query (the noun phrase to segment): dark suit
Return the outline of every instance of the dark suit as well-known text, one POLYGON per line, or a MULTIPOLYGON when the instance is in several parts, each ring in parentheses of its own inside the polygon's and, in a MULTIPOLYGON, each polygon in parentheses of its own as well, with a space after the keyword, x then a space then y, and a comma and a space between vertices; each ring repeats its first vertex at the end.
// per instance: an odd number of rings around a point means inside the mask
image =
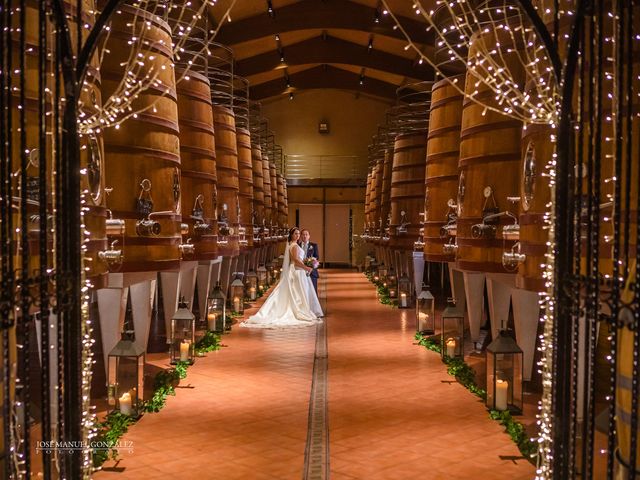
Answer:
MULTIPOLYGON (((309 242, 307 250, 304 254, 305 259, 309 257, 313 257, 319 260, 319 252, 317 243, 309 242)), ((317 294, 317 285, 319 274, 317 269, 313 269, 310 275, 314 288, 317 294)), ((302 242, 299 242, 299 244, 302 248, 302 242)))

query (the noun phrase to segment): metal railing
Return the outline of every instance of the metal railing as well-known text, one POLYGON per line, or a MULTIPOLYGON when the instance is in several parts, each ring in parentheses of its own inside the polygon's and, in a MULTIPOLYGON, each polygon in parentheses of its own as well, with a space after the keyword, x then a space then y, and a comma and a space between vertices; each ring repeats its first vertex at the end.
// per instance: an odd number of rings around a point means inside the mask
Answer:
POLYGON ((285 155, 285 177, 288 179, 353 179, 361 180, 366 178, 367 174, 367 157, 340 155, 285 155))

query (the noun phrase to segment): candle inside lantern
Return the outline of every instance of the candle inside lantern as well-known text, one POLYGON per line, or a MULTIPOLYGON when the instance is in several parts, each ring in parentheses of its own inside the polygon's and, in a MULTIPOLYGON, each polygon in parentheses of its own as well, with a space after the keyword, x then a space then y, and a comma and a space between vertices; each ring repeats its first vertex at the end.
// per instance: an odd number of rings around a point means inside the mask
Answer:
POLYGON ((496 382, 495 405, 496 410, 502 411, 507 410, 507 405, 508 381, 499 379, 496 382))
POLYGON ((447 356, 451 357, 455 357, 456 345, 456 340, 452 338, 449 338, 446 342, 446 352, 447 356))
POLYGON ((119 399, 119 409, 122 414, 127 415, 131 415, 132 413, 132 401, 131 396, 129 392, 125 392, 119 399))
POLYGON ((249 291, 250 293, 250 300, 255 300, 256 298, 256 288, 254 287, 250 287, 249 291))
POLYGON ((235 312, 239 312, 240 310, 240 298, 238 297, 234 297, 233 300, 233 307, 235 312))
POLYGON ((407 294, 403 292, 403 293, 400 294, 400 305, 403 307, 407 307, 407 294))
POLYGON ((427 314, 423 312, 419 312, 418 315, 418 324, 419 330, 424 330, 423 326, 426 322, 428 318, 428 314, 427 314))
POLYGON ((189 354, 190 344, 187 340, 183 340, 180 344, 180 361, 188 361, 189 357, 189 354))
POLYGON ((213 331, 215 331, 216 326, 217 314, 213 313, 209 313, 207 316, 208 324, 208 330, 213 331))

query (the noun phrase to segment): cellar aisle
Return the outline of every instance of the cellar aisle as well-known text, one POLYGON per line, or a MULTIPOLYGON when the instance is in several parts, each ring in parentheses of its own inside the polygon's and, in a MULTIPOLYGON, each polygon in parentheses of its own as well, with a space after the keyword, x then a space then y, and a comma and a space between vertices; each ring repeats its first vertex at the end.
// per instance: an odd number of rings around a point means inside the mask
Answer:
POLYGON ((415 328, 411 310, 397 310, 377 303, 374 288, 361 273, 334 270, 322 272, 322 297, 326 295, 328 356, 323 353, 323 329, 308 328, 286 331, 234 329, 222 341, 227 347, 196 361, 177 393, 159 413, 145 415, 122 439, 133 443, 134 453, 122 452, 117 466, 111 461, 94 478, 119 480, 167 477, 219 479, 287 479, 312 478, 329 467, 332 479, 517 479, 534 478, 534 467, 522 458, 503 428, 489 418, 482 403, 450 378, 437 355, 412 344, 415 328))

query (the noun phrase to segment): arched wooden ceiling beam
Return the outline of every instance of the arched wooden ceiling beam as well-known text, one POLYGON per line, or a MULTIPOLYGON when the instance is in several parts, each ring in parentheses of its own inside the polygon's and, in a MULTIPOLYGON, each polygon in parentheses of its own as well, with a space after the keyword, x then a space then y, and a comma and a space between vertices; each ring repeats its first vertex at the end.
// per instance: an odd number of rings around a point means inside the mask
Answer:
POLYGON ((434 76, 433 68, 426 63, 419 65, 413 60, 402 57, 329 36, 309 39, 284 48, 284 62, 281 61, 281 56, 276 50, 251 57, 236 62, 235 72, 242 76, 247 77, 279 68, 308 64, 345 64, 363 67, 421 80, 433 80, 434 76))
POLYGON ((287 87, 286 80, 281 78, 250 86, 250 97, 255 100, 260 100, 291 92, 295 92, 300 90, 332 88, 350 90, 388 99, 395 99, 398 85, 392 84, 372 78, 365 78, 361 85, 361 75, 328 65, 322 65, 288 75, 291 87, 287 87))
MULTIPOLYGON (((392 19, 387 16, 380 15, 378 24, 374 20, 377 9, 349 1, 341 0, 302 0, 277 9, 273 18, 266 13, 226 23, 222 26, 215 41, 232 46, 236 44, 292 31, 311 29, 346 29, 362 31, 404 40, 404 36, 399 29, 393 29, 394 23, 392 19)), ((404 17, 398 17, 413 42, 429 46, 434 43, 434 36, 432 32, 427 32, 425 23, 404 17)))

